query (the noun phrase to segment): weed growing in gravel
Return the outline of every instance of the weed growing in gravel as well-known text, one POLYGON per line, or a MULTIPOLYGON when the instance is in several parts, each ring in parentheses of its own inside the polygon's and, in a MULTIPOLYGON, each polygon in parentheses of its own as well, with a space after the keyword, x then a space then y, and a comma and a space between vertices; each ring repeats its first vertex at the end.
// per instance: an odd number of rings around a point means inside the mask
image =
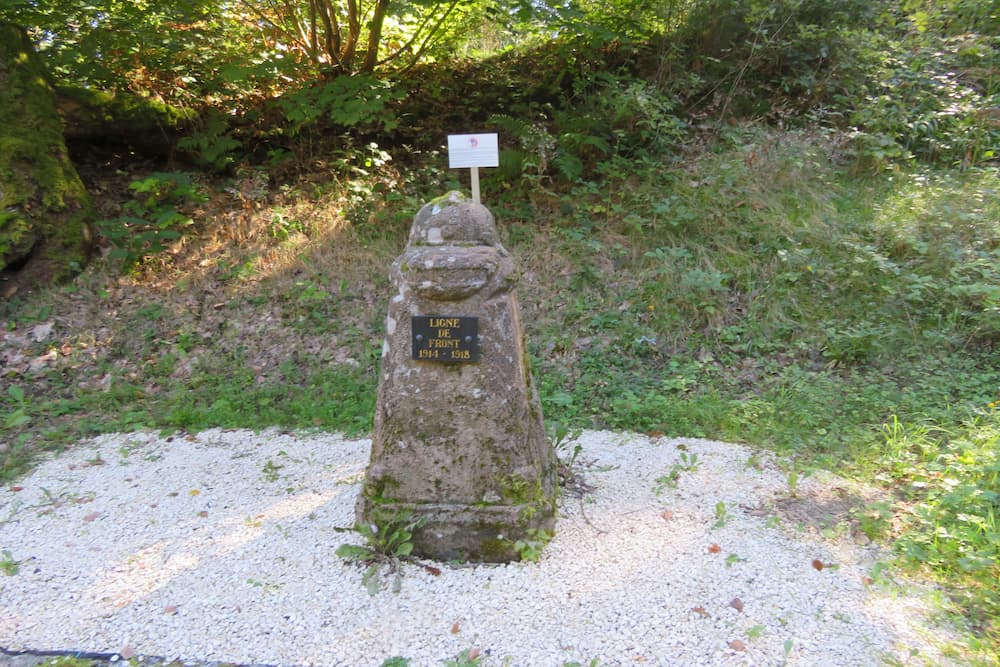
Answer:
POLYGON ((0 571, 3 571, 6 576, 13 576, 18 574, 20 569, 20 565, 19 561, 14 560, 10 550, 3 550, 0 556, 0 571))
POLYGON ((733 519, 733 515, 723 501, 719 501, 716 505, 714 510, 715 520, 714 527, 719 528, 724 527, 727 523, 733 519))
POLYGON ((379 667, 409 667, 411 661, 407 658, 399 656, 394 656, 386 659, 381 663, 379 667))
POLYGON ((572 469, 579 455, 582 451, 582 446, 578 441, 583 429, 571 429, 561 422, 555 421, 550 421, 547 426, 549 433, 549 437, 553 447, 556 452, 561 464, 572 469))
POLYGON ((371 524, 357 523, 351 528, 335 528, 339 532, 353 532, 362 537, 365 545, 343 544, 336 549, 336 555, 347 561, 359 563, 367 567, 361 580, 370 595, 375 595, 382 587, 382 569, 387 568, 386 575, 394 575, 391 583, 393 592, 399 592, 402 584, 401 563, 411 560, 413 532, 423 524, 423 519, 411 520, 411 512, 401 512, 391 516, 379 517, 371 524))
POLYGON ((476 667, 482 664, 482 656, 479 649, 465 649, 453 658, 442 662, 443 667, 476 667))
POLYGON ((543 529, 529 529, 525 537, 514 542, 514 548, 518 553, 521 561, 533 562, 537 562, 541 556, 544 547, 550 542, 553 537, 551 533, 543 529))
POLYGON ((279 472, 284 466, 281 464, 276 464, 269 458, 262 467, 262 475, 265 481, 270 482, 274 482, 278 480, 279 476, 279 472))
POLYGON ((693 472, 697 470, 698 466, 698 457, 696 453, 689 453, 683 450, 680 455, 680 462, 672 464, 666 475, 657 478, 655 492, 658 497, 667 488, 671 489, 676 488, 682 472, 693 472))

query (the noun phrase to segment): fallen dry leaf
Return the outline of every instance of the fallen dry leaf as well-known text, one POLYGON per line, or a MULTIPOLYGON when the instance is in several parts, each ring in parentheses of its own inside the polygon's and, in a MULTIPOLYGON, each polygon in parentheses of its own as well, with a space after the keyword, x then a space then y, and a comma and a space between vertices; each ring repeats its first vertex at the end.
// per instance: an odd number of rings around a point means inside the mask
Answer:
POLYGON ((673 512, 668 510, 666 510, 661 513, 661 517, 666 521, 669 521, 673 519, 673 512))
POLYGON ((189 495, 192 496, 196 496, 200 495, 201 491, 197 489, 193 489, 189 491, 189 495))
POLYGON ((728 605, 733 608, 739 612, 742 612, 744 608, 744 604, 741 599, 737 597, 732 600, 728 605))
POLYGON ((746 650, 746 645, 740 640, 736 639, 729 642, 728 644, 730 648, 736 651, 741 651, 741 652, 746 650))
POLYGON ((711 544, 707 549, 708 552, 712 554, 716 554, 720 552, 721 551, 721 547, 717 544, 711 544))
POLYGON ((19 492, 23 490, 24 487, 18 486, 13 486, 12 488, 11 486, 11 491, 15 492, 19 492))
POLYGON ((862 577, 862 583, 866 586, 870 586, 874 584, 875 583, 873 578, 867 576, 863 576, 865 577, 862 577))
POLYGON ((459 622, 456 621, 453 625, 451 629, 451 634, 458 634, 460 630, 460 627, 459 622))
POLYGON ((705 607, 697 606, 699 607, 695 607, 690 610, 704 617, 708 617, 711 615, 703 608, 705 607))
POLYGON ((209 513, 205 510, 203 510, 198 513, 198 517, 204 518, 208 517, 209 513))
POLYGON ((833 564, 824 564, 821 560, 817 559, 812 559, 812 567, 818 571, 822 571, 824 568, 828 568, 833 567, 833 564))
POLYGON ((441 569, 434 566, 423 564, 423 568, 433 576, 441 576, 441 569))
POLYGON ((83 517, 83 521, 87 522, 91 522, 95 520, 101 516, 101 512, 94 511, 90 513, 83 517))

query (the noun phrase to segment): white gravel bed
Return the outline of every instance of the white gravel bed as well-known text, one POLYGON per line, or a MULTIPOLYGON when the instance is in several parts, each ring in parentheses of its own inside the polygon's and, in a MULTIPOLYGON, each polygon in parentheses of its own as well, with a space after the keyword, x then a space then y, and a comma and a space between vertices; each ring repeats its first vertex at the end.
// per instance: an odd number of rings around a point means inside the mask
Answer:
MULTIPOLYGON (((414 565, 405 566, 402 590, 369 596, 361 584, 361 570, 333 554, 338 545, 357 536, 333 530, 353 524, 353 509, 371 442, 332 435, 213 430, 194 435, 119 434, 97 438, 39 466, 30 476, 0 490, 0 547, 20 564, 17 575, 0 577, 0 647, 10 650, 78 650, 271 665, 377 665, 394 655, 409 658, 412 666, 437 665, 469 648, 480 652, 483 665, 560 666, 568 662, 605 665, 877 665, 888 659, 945 662, 934 646, 947 631, 932 624, 925 591, 913 585, 880 585, 867 579, 875 562, 887 556, 846 538, 834 542, 777 520, 766 508, 789 493, 788 478, 769 457, 757 455, 760 466, 747 466, 753 452, 739 445, 699 440, 672 440, 608 432, 585 432, 580 439, 585 478, 595 489, 582 500, 566 495, 561 499, 557 533, 539 562, 492 566, 442 566, 439 577, 414 565), (657 484, 684 452, 697 456, 698 469, 680 472, 676 489, 657 484)), ((812 476, 799 484, 799 494, 829 481, 812 476)))

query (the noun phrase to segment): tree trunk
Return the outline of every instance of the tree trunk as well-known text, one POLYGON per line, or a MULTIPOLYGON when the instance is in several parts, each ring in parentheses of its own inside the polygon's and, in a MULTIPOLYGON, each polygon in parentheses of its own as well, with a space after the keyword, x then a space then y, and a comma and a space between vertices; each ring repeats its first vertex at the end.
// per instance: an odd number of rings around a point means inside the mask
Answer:
POLYGON ((386 0, 379 0, 376 4, 370 24, 366 58, 363 67, 363 71, 368 72, 374 71, 378 58, 378 50, 381 43, 381 34, 384 21, 389 2, 386 0))
POLYGON ((88 194, 68 156, 54 94, 47 80, 45 69, 23 29, 9 24, 0 24, 0 270, 21 269, 19 282, 38 285, 63 280, 81 269, 87 258, 91 238, 89 223, 92 211, 88 194))

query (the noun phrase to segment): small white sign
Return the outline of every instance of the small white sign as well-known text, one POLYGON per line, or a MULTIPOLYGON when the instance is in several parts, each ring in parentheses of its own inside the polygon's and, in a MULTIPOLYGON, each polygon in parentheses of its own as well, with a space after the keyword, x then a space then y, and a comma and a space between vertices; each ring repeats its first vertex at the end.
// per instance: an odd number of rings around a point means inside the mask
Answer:
POLYGON ((499 157, 498 136, 495 132, 490 134, 478 134, 448 135, 449 168, 499 167, 499 157))

